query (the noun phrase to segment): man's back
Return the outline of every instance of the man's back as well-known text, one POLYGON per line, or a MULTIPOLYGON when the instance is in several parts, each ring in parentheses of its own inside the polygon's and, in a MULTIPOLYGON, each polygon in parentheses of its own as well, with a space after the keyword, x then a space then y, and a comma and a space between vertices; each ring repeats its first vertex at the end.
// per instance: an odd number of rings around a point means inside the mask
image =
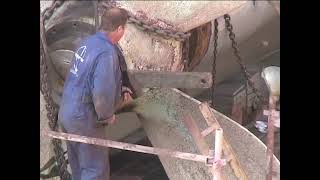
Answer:
MULTIPOLYGON (((115 7, 104 11, 101 20, 100 31, 83 42, 76 51, 71 66, 70 71, 66 80, 62 100, 60 104, 59 119, 63 132, 98 138, 105 138, 105 127, 101 124, 106 124, 110 125, 115 122, 115 110, 122 107, 128 103, 131 95, 124 91, 122 99, 121 94, 122 81, 121 72, 119 65, 118 54, 113 45, 118 43, 124 33, 125 25, 128 19, 128 13, 123 9, 115 7)), ((89 144, 74 142, 67 142, 68 159, 72 172, 72 179, 77 180, 110 180, 110 170, 108 150, 103 147, 89 144)))
MULTIPOLYGON (((116 92, 117 96, 120 96, 120 88, 121 84, 116 82, 121 81, 121 74, 115 49, 111 43, 102 32, 99 32, 87 38, 79 47, 75 52, 74 58, 70 66, 70 71, 65 82, 63 95, 60 107, 59 118, 60 120, 64 121, 64 126, 76 127, 80 130, 81 129, 91 127, 98 117, 96 117, 95 108, 92 98, 92 90, 94 85, 99 86, 105 79, 100 80, 101 82, 94 84, 94 78, 104 73, 107 74, 108 78, 115 79, 115 84, 109 84, 104 92, 107 97, 109 92, 111 97, 112 95, 111 91, 115 91, 111 87, 116 87, 116 92), (107 64, 99 64, 99 61, 108 61, 107 64), (105 67, 96 67, 99 66, 107 66, 105 67)), ((104 82, 107 83, 108 79, 104 82)), ((110 103, 114 103, 112 100, 110 103)))

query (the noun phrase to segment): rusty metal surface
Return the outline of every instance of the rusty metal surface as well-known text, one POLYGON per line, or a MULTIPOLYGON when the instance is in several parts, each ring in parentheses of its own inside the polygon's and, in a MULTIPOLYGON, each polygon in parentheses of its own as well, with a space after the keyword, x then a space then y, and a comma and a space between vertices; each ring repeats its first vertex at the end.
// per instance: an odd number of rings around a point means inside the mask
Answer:
POLYGON ((174 40, 166 40, 156 36, 145 33, 137 29, 132 25, 128 24, 126 33, 119 43, 123 50, 126 61, 129 69, 142 70, 169 71, 174 70, 178 71, 182 71, 183 67, 183 62, 181 61, 182 53, 182 43, 174 40))
MULTIPOLYGON (((89 35, 94 34, 95 30, 93 25, 87 22, 76 20, 70 20, 66 21, 60 22, 51 27, 52 28, 47 29, 46 34, 49 47, 50 46, 54 43, 58 41, 65 40, 66 42, 66 38, 69 38, 74 36, 82 39, 89 35)), ((53 48, 52 51, 56 48, 50 47, 53 48)))
MULTIPOLYGON (((267 166, 268 164, 267 170, 268 172, 266 178, 268 180, 272 180, 273 178, 273 165, 274 147, 274 129, 275 131, 274 122, 275 116, 273 116, 273 113, 270 113, 268 117, 268 121, 267 140, 267 166)), ((273 112, 276 108, 276 99, 274 96, 270 96, 269 101, 269 112, 273 112)))
POLYGON ((192 29, 209 22, 216 18, 232 11, 240 7, 249 1, 149 1, 146 3, 143 1, 117 1, 120 7, 122 7, 128 10, 137 16, 142 17, 147 17, 151 20, 157 25, 166 29, 173 29, 180 30, 186 32, 192 29))
POLYGON ((209 22, 190 31, 191 35, 189 39, 189 53, 188 55, 190 59, 189 62, 187 71, 192 71, 201 61, 205 55, 207 53, 211 37, 211 26, 212 26, 211 22, 209 22))
POLYGON ((163 71, 159 72, 151 71, 142 71, 130 70, 127 74, 131 77, 129 78, 134 78, 138 84, 142 87, 149 88, 208 88, 210 87, 212 83, 212 79, 210 73, 204 72, 179 72, 163 71))

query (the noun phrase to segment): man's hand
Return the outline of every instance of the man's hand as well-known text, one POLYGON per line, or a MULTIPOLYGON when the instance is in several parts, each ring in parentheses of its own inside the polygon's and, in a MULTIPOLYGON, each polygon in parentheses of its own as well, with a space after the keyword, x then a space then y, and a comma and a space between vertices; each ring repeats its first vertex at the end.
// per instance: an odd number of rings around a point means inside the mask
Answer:
POLYGON ((113 125, 116 121, 115 115, 113 115, 108 121, 108 125, 113 125))
POLYGON ((131 96, 133 94, 131 90, 127 87, 123 86, 122 89, 122 99, 118 107, 117 106, 117 111, 121 109, 127 105, 133 100, 131 96))
POLYGON ((122 88, 123 100, 124 104, 128 104, 129 103, 133 100, 131 96, 133 93, 128 87, 123 86, 122 88))

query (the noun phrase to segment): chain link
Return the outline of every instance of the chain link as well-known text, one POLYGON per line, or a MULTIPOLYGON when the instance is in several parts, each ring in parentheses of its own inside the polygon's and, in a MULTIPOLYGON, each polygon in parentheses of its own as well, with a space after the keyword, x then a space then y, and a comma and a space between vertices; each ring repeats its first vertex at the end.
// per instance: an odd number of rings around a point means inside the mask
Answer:
POLYGON ((155 26, 148 25, 143 22, 144 21, 139 20, 133 16, 131 14, 128 20, 128 23, 134 24, 137 28, 143 31, 146 31, 154 35, 158 35, 164 38, 165 39, 175 39, 175 40, 183 42, 184 41, 188 38, 189 38, 191 34, 189 33, 185 33, 176 31, 161 29, 159 27, 155 26))
MULTIPOLYGON (((165 39, 174 39, 178 41, 183 42, 182 49, 182 58, 184 65, 184 70, 187 70, 190 63, 189 60, 189 38, 191 35, 191 33, 186 33, 177 31, 161 29, 162 28, 153 25, 149 25, 135 17, 135 16, 129 13, 129 17, 128 22, 134 25, 139 29, 142 31, 148 32, 153 35, 158 36, 160 36, 165 39)), ((116 6, 116 5, 115 1, 102 1, 101 6, 106 10, 116 6)))
POLYGON ((41 12, 41 16, 43 17, 43 23, 45 24, 51 17, 58 7, 59 8, 64 2, 64 0, 53 0, 51 5, 48 8, 44 9, 42 13, 41 12))
MULTIPOLYGON (((138 29, 151 33, 151 34, 160 36, 164 38, 165 39, 174 39, 178 41, 184 42, 185 41, 190 37, 191 33, 186 33, 177 31, 161 29, 160 27, 155 26, 146 24, 146 23, 141 20, 140 20, 131 14, 129 12, 129 16, 128 23, 134 24, 138 29)), ((102 2, 102 6, 107 9, 116 6, 114 2, 107 1, 103 1, 105 2, 102 2)))
POLYGON ((226 27, 229 32, 229 37, 232 43, 232 47, 234 52, 234 54, 236 57, 237 62, 240 66, 248 84, 252 89, 253 92, 259 100, 261 104, 265 102, 264 98, 258 91, 258 90, 255 86, 254 82, 251 80, 251 76, 246 67, 240 55, 240 54, 237 43, 235 40, 235 34, 233 31, 233 27, 230 21, 231 21, 231 19, 230 15, 226 14, 224 15, 225 23, 226 27))
MULTIPOLYGON (((51 6, 47 8, 41 13, 40 26, 40 90, 44 97, 46 104, 47 115, 49 122, 49 128, 54 131, 58 131, 58 123, 57 125, 58 117, 57 119, 58 113, 58 105, 54 103, 51 95, 51 91, 49 83, 47 61, 51 60, 48 54, 46 43, 45 32, 45 22, 50 19, 56 9, 62 5, 64 1, 58 1, 56 0, 52 2, 51 6)), ((61 180, 70 180, 71 176, 67 169, 67 161, 64 156, 64 153, 61 140, 57 139, 52 139, 51 142, 53 146, 53 150, 55 155, 55 159, 59 170, 59 175, 61 180)))
POLYGON ((188 71, 190 63, 191 63, 189 59, 189 40, 191 39, 187 38, 186 39, 183 43, 182 50, 182 58, 184 65, 184 71, 188 71))
POLYGON ((216 67, 217 51, 218 35, 218 22, 216 18, 214 21, 214 49, 213 53, 212 70, 212 79, 211 96, 211 105, 213 108, 214 104, 213 100, 214 98, 214 90, 216 75, 216 67))

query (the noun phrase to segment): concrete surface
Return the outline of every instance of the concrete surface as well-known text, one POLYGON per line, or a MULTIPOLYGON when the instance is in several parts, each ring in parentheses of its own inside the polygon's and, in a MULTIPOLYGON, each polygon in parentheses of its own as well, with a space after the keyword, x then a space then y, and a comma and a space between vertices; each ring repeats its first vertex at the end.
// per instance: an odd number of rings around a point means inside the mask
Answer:
MULTIPOLYGON (((207 126, 199 109, 200 102, 177 90, 171 89, 163 89, 161 90, 153 90, 145 94, 141 99, 136 101, 137 106, 134 110, 140 115, 143 126, 153 146, 162 148, 166 148, 183 152, 200 153, 198 150, 194 141, 183 122, 183 113, 190 113, 195 120, 200 129, 204 130, 207 126)), ((230 143, 245 171, 250 179, 264 179, 266 174, 265 170, 266 164, 266 146, 256 137, 246 129, 237 123, 217 111, 213 110, 216 117, 224 130, 224 134, 230 143)), ((169 178, 175 180, 186 179, 212 179, 211 174, 207 172, 207 168, 204 164, 168 157, 159 157, 169 178)), ((228 179, 236 179, 230 167, 226 166, 224 169, 224 174, 228 179)), ((212 134, 206 137, 206 141, 211 149, 213 149, 214 139, 212 134)), ((280 163, 278 160, 275 160, 275 170, 278 174, 274 179, 279 179, 279 167, 280 163)))
POLYGON ((148 19, 152 19, 152 23, 161 27, 165 29, 174 29, 186 32, 190 30, 206 23, 226 13, 228 13, 242 6, 246 3, 251 1, 148 1, 148 4, 144 1, 118 1, 117 3, 122 7, 126 9, 136 16, 144 17, 148 16, 148 19))

